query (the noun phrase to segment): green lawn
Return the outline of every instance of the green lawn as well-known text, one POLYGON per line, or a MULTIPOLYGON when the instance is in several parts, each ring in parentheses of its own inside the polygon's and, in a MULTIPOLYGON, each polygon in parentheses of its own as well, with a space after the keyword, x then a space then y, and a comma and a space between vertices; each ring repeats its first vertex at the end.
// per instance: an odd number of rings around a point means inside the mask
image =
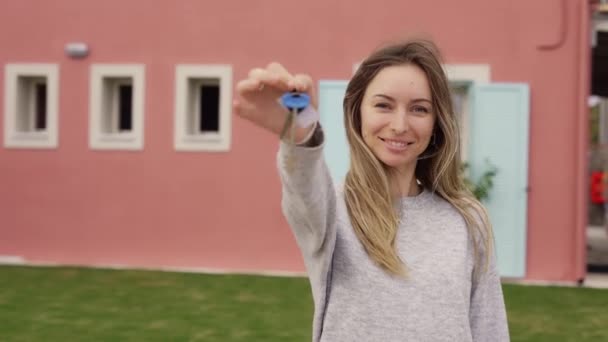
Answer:
MULTIPOLYGON (((312 310, 312 301, 307 280, 302 278, 280 278, 249 276, 210 275, 138 271, 123 271, 70 268, 45 268, 0 266, 0 341, 274 341, 310 341, 312 310)), ((504 289, 513 341, 608 341, 608 290, 505 285, 504 289)))

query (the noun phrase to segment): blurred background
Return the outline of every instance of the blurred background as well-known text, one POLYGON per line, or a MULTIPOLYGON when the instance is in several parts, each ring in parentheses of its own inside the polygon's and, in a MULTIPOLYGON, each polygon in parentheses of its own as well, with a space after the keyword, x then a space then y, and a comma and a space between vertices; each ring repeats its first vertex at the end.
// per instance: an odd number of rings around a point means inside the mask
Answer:
POLYGON ((333 176, 339 183, 349 164, 342 119, 342 100, 348 80, 364 57, 382 44, 413 36, 432 38, 440 47, 462 129, 464 169, 470 187, 490 211, 514 340, 571 340, 560 330, 572 325, 572 336, 608 340, 607 315, 592 310, 578 322, 542 321, 546 329, 532 329, 527 315, 539 307, 538 315, 563 310, 564 314, 608 303, 608 290, 586 291, 588 287, 608 287, 608 231, 607 227, 608 171, 608 1, 577 0, 354 1, 193 0, 159 1, 4 0, 0 2, 0 103, 2 109, 0 159, 0 264, 0 289, 0 341, 5 330, 7 340, 75 339, 74 322, 87 317, 81 331, 113 331, 118 335, 96 335, 91 339, 228 340, 307 340, 312 312, 302 259, 280 209, 280 186, 276 170, 277 138, 231 115, 235 84, 251 70, 277 60, 295 73, 309 73, 316 81, 321 119, 327 133, 326 157, 333 176), (134 317, 109 316, 106 326, 86 312, 74 317, 52 315, 55 303, 70 311, 92 297, 132 304, 114 311, 144 307, 151 312, 172 313, 175 321, 121 326, 134 317), (235 290, 205 313, 186 307, 153 306, 141 296, 149 286, 159 291, 148 296, 191 295, 165 298, 168 303, 204 303, 211 295, 209 283, 210 287, 235 290), (281 306, 295 315, 283 321, 270 315, 240 320, 220 310, 234 299, 246 316, 257 305, 257 312, 273 312, 281 306), (279 276, 273 286, 266 277, 211 278, 210 273, 279 276), (550 285, 545 292, 527 292, 521 284, 550 285), (210 315, 228 322, 240 321, 248 327, 240 329, 214 321, 210 315), (571 303, 562 307, 544 306, 556 296, 571 303), (129 282, 137 284, 132 292, 110 292, 129 282), (57 300, 62 288, 81 295, 57 300), (124 269, 123 273, 93 273, 93 269, 124 269), (191 330, 191 325, 206 324, 205 332, 191 330), (138 273, 134 270, 175 271, 171 273, 138 273), (83 287, 96 283, 106 284, 102 289, 83 287), (277 289, 299 288, 296 294, 277 289), (257 330, 264 325, 274 334, 257 330), (143 338, 142 331, 157 332, 143 338))

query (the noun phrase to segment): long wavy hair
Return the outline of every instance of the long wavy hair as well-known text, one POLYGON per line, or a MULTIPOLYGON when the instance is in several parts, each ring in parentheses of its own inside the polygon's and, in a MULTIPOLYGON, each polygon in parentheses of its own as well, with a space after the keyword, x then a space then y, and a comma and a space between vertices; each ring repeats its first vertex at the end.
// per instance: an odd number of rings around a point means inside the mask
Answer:
POLYGON ((395 248, 395 242, 399 220, 391 190, 391 169, 377 159, 362 137, 361 116, 361 105, 367 87, 377 74, 385 67, 408 64, 416 65, 424 71, 428 79, 432 96, 432 107, 436 115, 433 143, 429 145, 416 164, 415 177, 422 186, 450 203, 463 216, 472 239, 475 258, 475 274, 478 274, 479 265, 487 263, 491 251, 492 229, 485 209, 465 185, 461 166, 459 125, 454 113, 448 80, 442 67, 440 54, 435 44, 428 40, 417 39, 387 46, 376 51, 363 61, 348 85, 343 103, 345 128, 350 148, 350 168, 345 178, 344 194, 349 216, 356 235, 373 261, 391 274, 404 276, 408 274, 407 266, 400 258, 395 248))

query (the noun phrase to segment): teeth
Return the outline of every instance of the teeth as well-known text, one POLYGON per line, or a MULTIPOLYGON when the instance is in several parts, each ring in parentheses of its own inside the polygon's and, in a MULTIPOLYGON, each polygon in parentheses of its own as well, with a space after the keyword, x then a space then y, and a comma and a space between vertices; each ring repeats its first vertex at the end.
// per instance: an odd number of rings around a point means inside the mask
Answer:
POLYGON ((406 147, 407 145, 408 144, 404 142, 388 141, 387 142, 388 144, 395 147, 400 148, 406 147))

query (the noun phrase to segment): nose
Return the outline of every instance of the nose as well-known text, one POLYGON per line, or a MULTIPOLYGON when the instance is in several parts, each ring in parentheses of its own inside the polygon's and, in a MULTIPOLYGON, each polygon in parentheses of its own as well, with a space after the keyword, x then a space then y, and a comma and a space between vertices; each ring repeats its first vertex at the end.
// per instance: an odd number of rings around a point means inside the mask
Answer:
POLYGON ((408 115, 406 110, 402 110, 395 112, 390 123, 390 129, 396 134, 401 134, 407 132, 409 129, 408 115))

